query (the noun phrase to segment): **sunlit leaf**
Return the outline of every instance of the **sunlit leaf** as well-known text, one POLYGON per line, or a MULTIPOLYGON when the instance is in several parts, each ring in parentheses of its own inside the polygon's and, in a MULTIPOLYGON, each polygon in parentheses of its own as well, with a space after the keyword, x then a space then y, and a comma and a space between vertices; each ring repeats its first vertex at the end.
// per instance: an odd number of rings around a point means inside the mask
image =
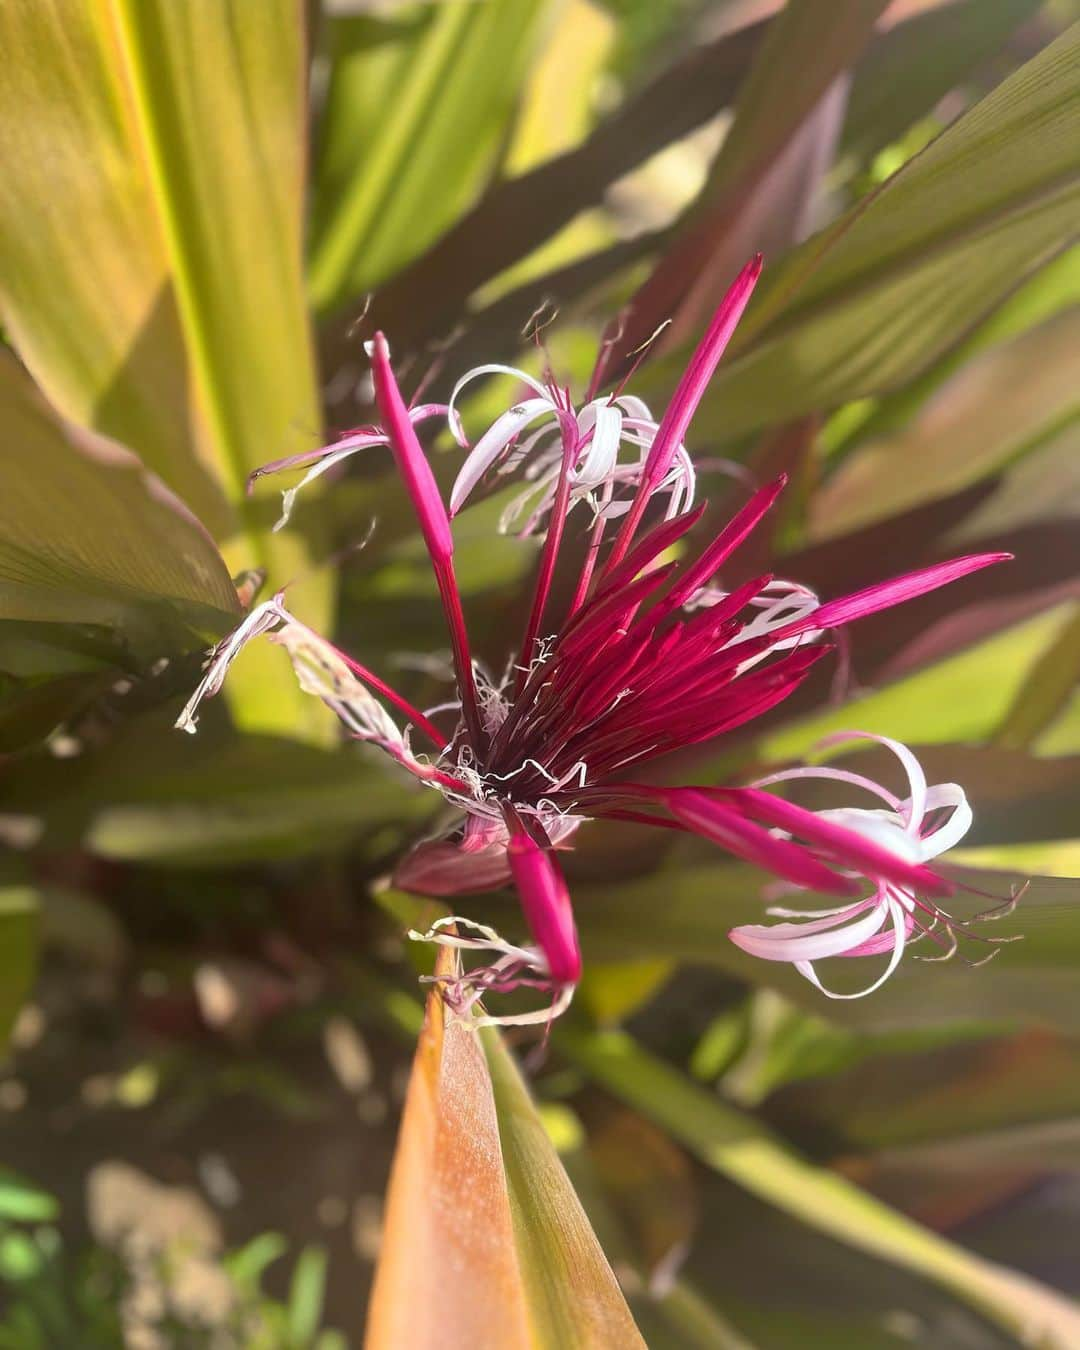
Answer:
POLYGON ((331 19, 332 67, 317 170, 310 284, 316 304, 325 309, 376 284, 421 252, 466 206, 492 168, 506 130, 524 72, 543 25, 549 0, 521 0, 515 4, 444 4, 397 8, 391 16, 362 15, 331 19))
MULTIPOLYGON (((494 183, 479 201, 420 258, 387 283, 374 298, 374 309, 402 343, 444 335, 454 327, 467 301, 482 285, 534 252, 583 211, 600 203, 609 186, 667 145, 689 134, 728 104, 738 86, 748 56, 759 43, 763 25, 756 22, 694 50, 630 96, 579 145, 519 175, 494 183)), ((326 364, 332 369, 349 360, 353 344, 350 315, 346 323, 329 326, 325 336, 326 364)), ((517 295, 507 299, 514 318, 508 322, 508 344, 513 345, 536 302, 517 295)), ((539 294, 579 294, 582 284, 570 283, 566 292, 545 282, 538 285, 539 294)), ((626 262, 626 247, 614 254, 619 266, 626 262)))
POLYGON ((1056 640, 1071 616, 1071 606, 1061 604, 1052 610, 881 689, 851 700, 841 709, 831 710, 800 719, 764 737, 758 749, 768 759, 785 759, 807 753, 817 741, 834 731, 853 728, 923 743, 977 740, 993 734, 1042 654, 1056 640))
POLYGON ((892 1210, 839 1176, 805 1162, 765 1126, 685 1078, 676 1068, 649 1054, 624 1033, 583 1033, 563 1027, 557 1038, 562 1051, 605 1088, 671 1133, 704 1163, 797 1219, 851 1246, 916 1273, 941 1286, 1013 1334, 1059 1350, 1067 1350, 1080 1334, 1080 1308, 1042 1284, 986 1261, 892 1210))
POLYGON ((1074 310, 974 359, 936 393, 921 413, 899 433, 868 444, 851 454, 814 496, 809 528, 816 539, 841 534, 873 521, 963 489, 1041 447, 1069 423, 1080 420, 1080 402, 1072 354, 1080 335, 1080 310, 1074 310))
POLYGON ((143 661, 196 648, 227 630, 241 611, 227 569, 212 540, 188 509, 130 453, 115 443, 60 423, 11 358, 0 362, 0 406, 4 420, 8 472, 0 512, 0 618, 109 629, 143 661))
MULTIPOLYGON (((1080 185, 1080 23, 1008 79, 874 193, 802 247, 766 280, 714 382, 697 425, 699 438, 711 432, 727 437, 897 385, 918 373, 1010 293, 1026 274, 1052 258, 1073 237, 1080 185)), ((669 382, 661 366, 652 378, 669 382)))
MULTIPOLYGON (((416 1055, 390 1184, 386 1224, 364 1342, 369 1350, 401 1346, 463 1348, 470 1345, 600 1347, 643 1345, 611 1271, 532 1104, 517 1068, 493 1031, 482 1034, 445 1010, 438 992, 432 992, 416 1055), (430 1284, 434 1297, 417 1297, 417 1279, 430 1284)), ((445 975, 453 971, 453 957, 444 950, 436 970, 445 975)))
MULTIPOLYGON (((22 358, 63 415, 123 440, 200 513, 219 539, 236 538, 228 553, 231 567, 265 565, 280 584, 309 570, 298 542, 257 529, 242 506, 245 477, 259 463, 318 442, 320 415, 301 271, 305 110, 303 7, 298 0, 184 4, 94 0, 65 4, 19 0, 0 17, 0 43, 23 56, 0 77, 0 146, 9 169, 0 192, 0 313, 22 358)), ((298 730, 321 724, 320 710, 282 679, 275 692, 255 669, 259 656, 244 661, 255 678, 238 708, 246 721, 298 730)), ((307 580, 296 599, 308 619, 321 624, 327 607, 326 581, 307 580)))
POLYGON ((1030 745, 1055 719, 1066 706, 1080 679, 1080 610, 1074 610, 1072 619, 1061 630, 1051 645, 1044 651, 1015 695, 1014 700, 995 736, 996 743, 1008 747, 1024 747, 1030 745))

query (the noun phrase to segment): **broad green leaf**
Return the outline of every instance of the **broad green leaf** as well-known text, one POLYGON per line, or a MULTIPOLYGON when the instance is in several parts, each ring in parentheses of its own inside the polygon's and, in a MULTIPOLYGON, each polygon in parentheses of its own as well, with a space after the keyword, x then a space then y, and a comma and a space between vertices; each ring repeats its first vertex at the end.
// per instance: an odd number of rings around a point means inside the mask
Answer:
POLYGON ((46 843, 54 846, 77 843, 102 857, 189 866, 224 865, 306 855, 342 846, 361 832, 366 838, 385 826, 384 845, 392 847, 405 827, 431 811, 430 798, 351 749, 338 752, 305 746, 295 741, 251 734, 219 740, 207 728, 191 738, 162 722, 143 719, 126 727, 106 749, 63 762, 43 761, 24 769, 19 782, 5 785, 0 809, 43 821, 46 843))
MULTIPOLYGON (((764 25, 756 23, 689 52, 640 89, 635 91, 578 146, 514 177, 501 179, 422 256, 387 283, 374 298, 374 312, 399 343, 413 346, 452 330, 469 300, 483 285, 531 256, 585 210, 600 205, 609 186, 666 147, 693 132, 731 102, 764 25)), ((620 247, 529 284, 493 307, 502 324, 490 313, 480 322, 481 359, 490 359, 490 352, 519 345, 522 316, 533 312, 546 295, 575 297, 643 252, 641 242, 620 247)), ((353 315, 327 326, 324 335, 325 365, 333 371, 354 361, 353 315)))
POLYGON ((30 991, 35 973, 38 942, 38 899, 36 890, 30 885, 0 884, 0 1049, 4 1048, 23 1002, 30 991))
MULTIPOLYGON (((882 186, 797 251, 766 280, 713 384, 696 427, 699 439, 711 434, 729 437, 896 386, 915 376, 1009 295, 1023 277, 1054 256, 1074 237, 1080 180, 1080 24, 1076 25, 1002 84, 882 186)), ((661 366, 651 378, 668 386, 672 375, 661 366)))
MULTIPOLYGON (((17 0, 0 15, 0 45, 23 56, 0 72, 0 148, 9 170, 0 194, 0 313, 19 353, 62 415, 123 440, 203 516, 220 540, 234 539, 227 554, 232 567, 265 565, 278 585, 305 574, 309 565, 296 540, 261 533, 242 506, 245 477, 258 464, 318 442, 320 416, 301 270, 306 75, 301 0, 271 0, 255 5, 207 0, 182 5, 140 0, 17 0)), ((282 679, 275 695, 258 679, 239 707, 243 719, 293 729, 317 724, 318 710, 282 679)), ((325 580, 306 582, 300 604, 312 623, 322 624, 328 607, 325 580)))
POLYGON ((938 390, 919 415, 900 432, 862 446, 845 461, 814 496, 810 508, 810 538, 819 539, 839 535, 928 501, 947 496, 985 478, 1042 446, 1070 424, 1080 420, 1080 393, 1076 381, 1075 350, 1080 337, 1079 307, 976 358, 938 390))
POLYGON ((488 3, 399 6, 390 16, 362 15, 330 20, 332 67, 315 178, 314 231, 311 252, 311 289, 317 307, 326 309, 363 292, 416 256, 468 205, 493 167, 549 5, 549 0, 517 0, 511 4, 488 3))
POLYGON ((59 422, 14 360, 0 360, 0 398, 6 441, 6 483, 0 510, 0 618, 108 630, 142 662, 196 648, 222 635, 238 619, 239 604, 226 567, 211 538, 183 504, 129 452, 113 442, 59 422))
POLYGON ((776 255, 807 236, 812 203, 831 160, 842 121, 846 92, 845 74, 856 60, 886 5, 886 0, 837 0, 825 10, 809 5, 788 5, 771 26, 739 93, 733 119, 695 213, 636 296, 617 354, 622 362, 663 322, 672 320, 658 339, 659 350, 668 351, 682 341, 694 340, 745 260, 756 252, 776 255))
POLYGON ((913 1272, 942 1287, 1021 1340, 1051 1350, 1068 1350, 1080 1336, 1080 1307, 1033 1279, 985 1261, 878 1201, 838 1175, 805 1162, 763 1124, 685 1078, 677 1069, 645 1051, 624 1033, 585 1033, 562 1025, 555 1036, 560 1050, 599 1084, 670 1133, 704 1163, 771 1204, 830 1237, 913 1272))
POLYGON ((900 135, 970 74, 998 52, 1010 33, 1034 15, 1042 0, 997 0, 988 6, 981 0, 962 0, 931 7, 928 11, 915 14, 876 39, 857 68, 850 93, 842 150, 862 162, 900 135))
MULTIPOLYGON (((643 1346, 617 1284, 542 1125, 516 1066, 494 1033, 482 1032, 447 1011, 437 990, 430 995, 408 1091, 388 1193, 386 1223, 368 1315, 366 1350, 493 1345, 534 1350, 643 1346), (431 1291, 431 1297, 417 1297, 418 1285, 431 1291)), ((436 972, 451 977, 457 969, 452 954, 443 949, 436 972)))
POLYGON ((1071 617, 1071 605, 1062 605, 930 667, 834 709, 802 718, 767 735, 758 743, 758 752, 767 760, 783 760, 806 754, 819 740, 837 730, 856 729, 923 744, 959 741, 976 741, 992 735, 1043 654, 1058 638, 1071 617))
POLYGON ((1074 607, 1073 616, 1039 658, 1015 696, 1012 704, 994 738, 997 744, 1008 747, 1027 747, 1048 728, 1067 705, 1080 679, 1080 608, 1074 607))

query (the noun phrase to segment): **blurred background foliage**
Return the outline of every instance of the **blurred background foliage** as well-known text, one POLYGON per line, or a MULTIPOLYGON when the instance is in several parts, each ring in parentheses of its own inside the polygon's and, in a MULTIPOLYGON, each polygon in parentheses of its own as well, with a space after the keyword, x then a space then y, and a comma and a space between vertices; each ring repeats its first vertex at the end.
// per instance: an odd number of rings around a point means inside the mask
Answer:
MULTIPOLYGON (((1080 1207, 1080 885, 1080 420, 1080 11, 1074 0, 386 0, 73 0, 9 0, 0 10, 0 202, 0 427, 0 1019, 11 1042, 0 1082, 7 1172, 0 1179, 0 1346, 359 1346, 375 1256, 385 1252, 369 1345, 428 1344, 420 1304, 451 1297, 439 1344, 458 1344, 500 1288, 501 1344, 637 1345, 668 1347, 1080 1345, 1075 1237, 1080 1207), (961 875, 992 895, 1033 879, 1006 931, 1025 935, 987 970, 909 964, 872 1000, 828 1005, 788 971, 745 958, 725 932, 760 913, 762 877, 695 843, 591 826, 569 860, 588 973, 573 1014, 529 1065, 535 1109, 502 1043, 427 1032, 406 1088, 422 1007, 403 931, 438 912, 382 880, 401 849, 431 826, 431 801, 337 736, 274 651, 250 651, 193 740, 171 730, 208 645, 230 629, 265 572, 301 614, 428 704, 445 696, 436 661, 447 642, 411 515, 384 456, 358 462, 276 534, 277 494, 243 492, 249 471, 365 419, 364 335, 383 325, 407 386, 441 392, 478 360, 536 362, 528 331, 542 309, 555 367, 581 387, 607 324, 624 311, 615 366, 668 318, 634 389, 662 407, 687 348, 738 266, 756 248, 767 253, 767 274, 695 423, 692 449, 795 480, 776 530, 744 567, 795 576, 827 596, 964 549, 1010 549, 1017 560, 861 627, 843 691, 824 675, 753 734, 711 746, 694 768, 719 780, 797 757, 839 724, 902 737, 920 749, 932 781, 960 780, 976 808, 961 875), (382 1200, 405 1093, 410 1176, 382 1200), (419 1244, 439 1206, 462 1221, 419 1244)), ((497 500, 462 517, 458 561, 476 647, 497 666, 536 549, 493 534, 497 500)), ((487 895, 464 910, 518 931, 511 899, 487 895)), ((706 482, 717 518, 738 498, 720 476, 706 482)), ((447 485, 456 459, 435 445, 436 475, 447 485)))

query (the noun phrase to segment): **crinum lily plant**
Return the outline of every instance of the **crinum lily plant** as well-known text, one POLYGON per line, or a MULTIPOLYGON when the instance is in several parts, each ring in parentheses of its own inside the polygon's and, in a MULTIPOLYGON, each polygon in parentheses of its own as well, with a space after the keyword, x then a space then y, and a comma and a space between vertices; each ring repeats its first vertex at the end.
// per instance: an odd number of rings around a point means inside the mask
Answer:
MULTIPOLYGON (((760 258, 737 277, 687 367, 661 421, 624 389, 598 396, 599 375, 579 408, 566 387, 497 365, 481 366, 461 379, 447 405, 405 406, 382 333, 368 345, 380 424, 349 433, 330 446, 262 469, 308 468, 300 487, 353 454, 389 446, 416 512, 446 614, 457 686, 454 703, 425 712, 289 613, 282 593, 255 607, 213 656, 177 725, 193 731, 198 702, 219 690, 231 661, 249 640, 266 633, 287 650, 302 688, 325 701, 353 737, 373 744, 462 812, 453 835, 419 842, 401 864, 394 880, 403 887, 440 897, 514 883, 531 940, 517 945, 466 919, 437 926, 425 937, 487 952, 488 960, 445 991, 454 1007, 522 987, 543 992, 551 1005, 498 1020, 543 1021, 566 1007, 581 973, 582 961, 568 889, 557 856, 587 820, 606 818, 693 832, 775 875, 786 887, 836 894, 844 903, 826 910, 771 909, 783 923, 734 928, 731 940, 756 957, 789 962, 822 989, 813 962, 831 956, 886 956, 886 969, 863 993, 888 978, 911 940, 926 936, 950 954, 971 932, 937 904, 953 887, 930 863, 964 834, 972 815, 958 785, 929 786, 912 752, 889 740, 910 781, 905 800, 861 775, 830 767, 788 770, 744 786, 664 786, 641 780, 640 771, 657 758, 720 738, 781 704, 831 650, 830 631, 939 587, 1009 556, 993 553, 962 557, 824 602, 802 586, 765 575, 725 590, 724 566, 780 496, 784 479, 760 488, 704 546, 689 546, 705 507, 694 503, 696 473, 685 443, 691 419, 757 281, 760 258), (525 534, 543 534, 535 591, 516 658, 497 682, 474 663, 455 576, 452 520, 484 481, 520 470, 525 484, 506 516, 525 534), (508 373, 528 392, 470 444, 456 407, 461 391, 474 377, 508 373), (418 423, 443 418, 466 456, 446 507, 417 434, 418 423), (811 812, 768 789, 799 776, 825 777, 863 794, 875 803, 811 812), (579 577, 566 612, 553 613, 552 584, 571 512, 586 524, 579 577)), ((287 514, 298 487, 285 494, 287 514)))

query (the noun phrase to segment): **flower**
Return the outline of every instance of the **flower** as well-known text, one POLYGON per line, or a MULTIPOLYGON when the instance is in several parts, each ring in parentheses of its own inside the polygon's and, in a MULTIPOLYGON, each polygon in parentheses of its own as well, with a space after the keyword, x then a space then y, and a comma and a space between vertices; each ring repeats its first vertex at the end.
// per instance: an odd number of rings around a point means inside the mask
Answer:
MULTIPOLYGON (((1016 939, 982 937, 913 887, 876 869, 871 858, 863 870, 872 892, 864 898, 842 907, 812 910, 771 907, 768 914, 798 921, 733 928, 729 937, 741 949, 758 958, 793 963, 800 973, 831 999, 861 998, 879 988, 895 971, 908 945, 925 937, 944 947, 944 956, 923 959, 946 960, 958 952, 961 939, 977 939, 996 944, 1016 939), (827 957, 869 956, 890 953, 886 967, 867 987, 852 993, 837 993, 824 987, 815 971, 813 962, 827 957)), ((972 826, 973 813, 962 788, 955 782, 930 786, 916 757, 906 746, 890 738, 861 732, 842 732, 826 739, 822 747, 862 740, 878 741, 896 755, 907 774, 909 793, 904 800, 864 775, 825 766, 791 769, 769 775, 753 785, 755 791, 782 782, 812 779, 838 781, 861 788, 885 803, 884 807, 848 807, 806 812, 785 802, 773 808, 777 836, 786 840, 801 834, 820 852, 832 853, 830 842, 834 829, 855 834, 907 864, 926 865, 958 843, 972 826), (824 835, 817 822, 826 823, 824 835)), ((976 918, 996 917, 1014 906, 1018 894, 1002 906, 976 918)), ((996 955, 996 947, 982 961, 996 955)), ((845 851, 855 860, 844 840, 845 851)))
POLYGON ((446 509, 415 429, 419 420, 442 412, 458 442, 469 448, 455 402, 468 378, 508 368, 485 365, 460 382, 448 406, 405 407, 381 333, 368 345, 381 426, 362 429, 318 453, 280 462, 272 467, 309 466, 306 481, 348 454, 388 445, 411 498, 437 581, 451 641, 457 686, 456 724, 445 729, 382 680, 293 617, 280 593, 255 609, 217 651, 178 723, 192 731, 200 699, 217 691, 234 656, 248 640, 265 633, 286 648, 304 689, 324 700, 355 738, 374 744, 463 813, 453 836, 419 842, 394 874, 398 886, 443 896, 514 882, 533 944, 511 944, 466 920, 431 930, 429 939, 491 952, 494 962, 459 979, 450 993, 458 1007, 471 1006, 479 994, 526 987, 552 994, 552 1009, 505 1018, 536 1022, 564 1008, 581 972, 581 958, 570 900, 556 854, 587 820, 604 817, 696 832, 799 887, 855 897, 863 875, 911 894, 944 895, 951 888, 912 852, 903 855, 856 811, 845 823, 796 808, 756 788, 666 788, 634 781, 638 770, 658 758, 714 739, 762 715, 787 698, 829 650, 828 631, 937 588, 1008 555, 988 554, 959 558, 824 603, 799 585, 761 575, 729 591, 716 580, 733 554, 777 500, 785 480, 760 488, 697 553, 688 550, 690 531, 703 520, 704 506, 693 507, 694 475, 684 443, 690 420, 758 279, 760 258, 743 269, 722 303, 659 422, 621 388, 605 400, 593 392, 580 410, 555 380, 527 381, 534 396, 512 406, 469 449, 446 509), (534 478, 513 516, 544 535, 534 595, 516 661, 497 682, 474 665, 454 571, 452 519, 487 476, 524 464, 534 478), (568 514, 581 502, 591 506, 593 518, 572 600, 559 619, 550 615, 552 584, 568 514), (660 519, 645 528, 645 511, 661 493, 669 498, 660 519), (676 547, 687 551, 682 561, 662 561, 676 547), (402 730, 387 708, 407 719, 402 730))

